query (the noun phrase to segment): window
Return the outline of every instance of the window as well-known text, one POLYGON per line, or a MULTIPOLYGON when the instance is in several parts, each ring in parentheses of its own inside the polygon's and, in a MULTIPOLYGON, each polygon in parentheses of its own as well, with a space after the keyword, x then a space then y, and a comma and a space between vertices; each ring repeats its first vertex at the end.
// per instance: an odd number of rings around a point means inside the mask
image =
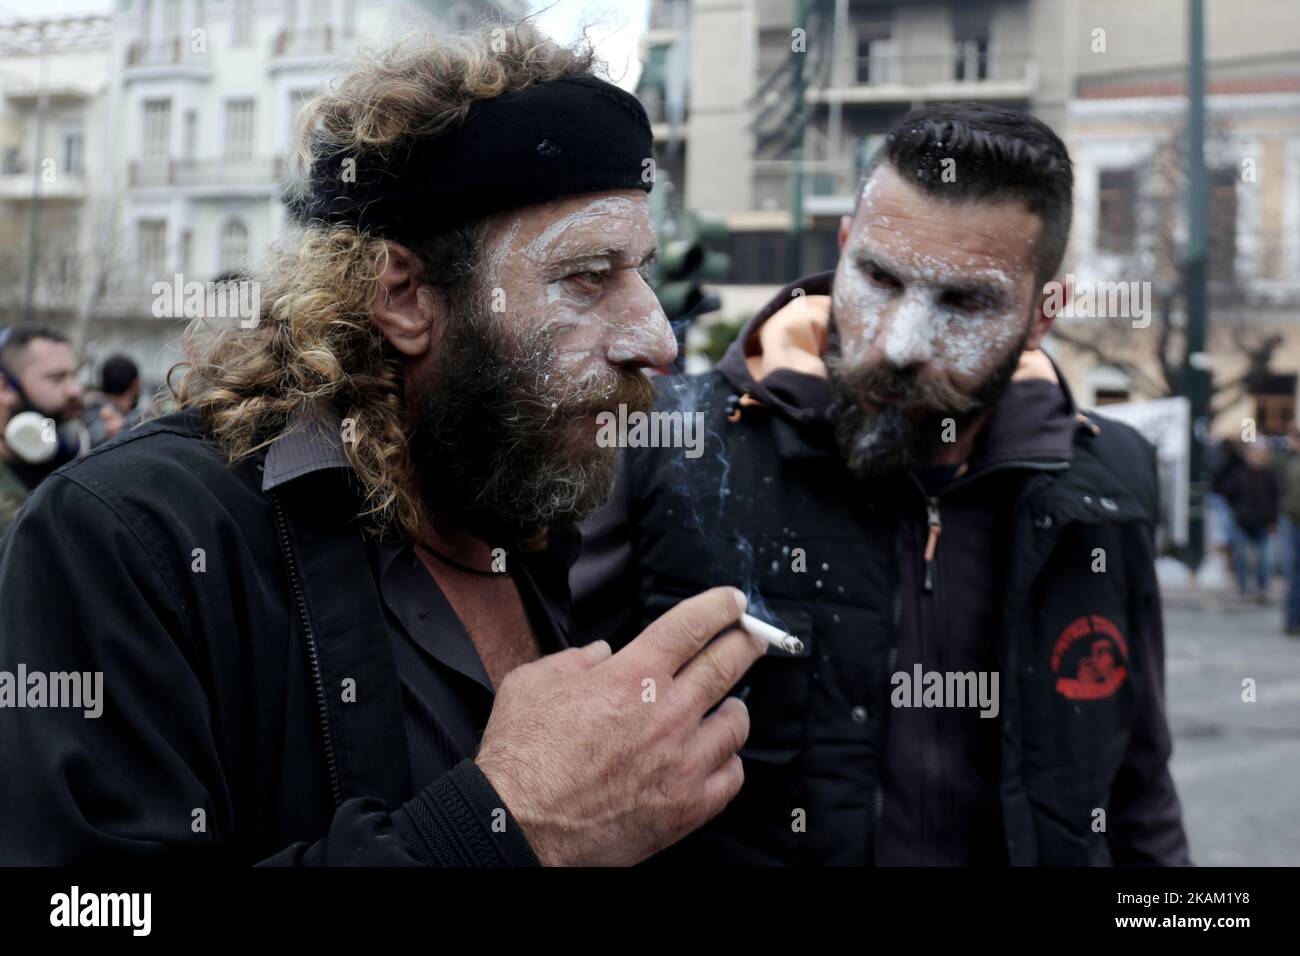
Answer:
POLYGON ((953 79, 959 82, 985 80, 990 77, 989 60, 991 25, 991 15, 988 7, 981 3, 964 3, 953 8, 955 52, 953 79))
POLYGON ((1235 268, 1237 248, 1236 239, 1237 196, 1236 189, 1238 174, 1235 168, 1227 167, 1209 171, 1209 220, 1207 226, 1206 247, 1209 279, 1220 282, 1233 282, 1236 274, 1235 268))
POLYGON ((773 276, 782 274, 785 269, 788 239, 785 233, 766 231, 737 231, 730 232, 725 245, 725 250, 731 257, 731 274, 727 280, 737 284, 753 284, 770 282, 773 276))
POLYGON ((252 158, 253 147, 254 100, 229 100, 226 105, 225 146, 225 157, 229 159, 241 159, 252 158))
POLYGON ((988 63, 989 43, 987 37, 957 41, 957 45, 954 75, 955 80, 961 82, 989 79, 988 63))
POLYGON ((1097 246, 1099 251, 1116 254, 1129 254, 1133 252, 1136 235, 1136 175, 1134 170, 1101 170, 1099 174, 1098 191, 1098 235, 1097 246))
POLYGON ((181 24, 182 0, 164 0, 165 4, 164 11, 164 28, 163 35, 165 39, 170 39, 180 35, 181 24))
POLYGON ((856 81, 860 84, 876 84, 896 82, 898 61, 892 36, 892 27, 889 21, 860 25, 857 32, 856 81))
POLYGON ((248 230, 239 219, 230 219, 221 230, 219 246, 219 272, 224 273, 237 270, 243 265, 248 253, 248 230))
POLYGON ((188 160, 192 160, 196 157, 197 143, 197 112, 193 110, 187 110, 184 119, 183 142, 183 157, 188 160))
POLYGON ((146 158, 167 158, 170 154, 171 100, 146 100, 143 105, 144 109, 144 131, 143 154, 146 158))
POLYGON ((253 23, 252 0, 233 0, 232 7, 232 46, 240 47, 251 45, 253 36, 253 23))
POLYGON ((65 131, 63 142, 63 169, 66 174, 74 176, 79 176, 83 174, 83 132, 79 129, 65 131))
POLYGON ((138 261, 141 274, 148 283, 162 276, 166 267, 165 255, 166 225, 165 220, 141 220, 138 224, 137 244, 138 248, 138 261))

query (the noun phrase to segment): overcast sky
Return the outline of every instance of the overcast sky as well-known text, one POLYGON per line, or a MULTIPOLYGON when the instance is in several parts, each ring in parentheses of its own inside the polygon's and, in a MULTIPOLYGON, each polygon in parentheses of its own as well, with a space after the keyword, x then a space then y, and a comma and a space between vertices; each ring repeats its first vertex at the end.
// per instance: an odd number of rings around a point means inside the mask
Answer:
MULTIPOLYGON (((558 40, 569 42, 575 38, 581 25, 585 23, 592 27, 591 35, 601 56, 608 64, 611 78, 626 88, 632 88, 641 68, 636 55, 638 38, 645 28, 649 0, 531 0, 533 10, 544 10, 538 18, 539 25, 558 40)), ((16 17, 23 19, 94 11, 107 12, 113 7, 112 0, 0 0, 0 20, 16 17)))

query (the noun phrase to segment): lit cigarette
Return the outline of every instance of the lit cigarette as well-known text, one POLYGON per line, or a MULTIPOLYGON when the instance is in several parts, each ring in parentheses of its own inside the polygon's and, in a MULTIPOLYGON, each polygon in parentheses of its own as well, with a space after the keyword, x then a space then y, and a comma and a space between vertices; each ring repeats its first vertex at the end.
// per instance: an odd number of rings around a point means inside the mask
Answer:
POLYGON ((743 613, 740 620, 741 626, 749 633, 762 639, 772 646, 792 654, 797 654, 803 652, 804 644, 800 639, 754 617, 747 613, 743 613))

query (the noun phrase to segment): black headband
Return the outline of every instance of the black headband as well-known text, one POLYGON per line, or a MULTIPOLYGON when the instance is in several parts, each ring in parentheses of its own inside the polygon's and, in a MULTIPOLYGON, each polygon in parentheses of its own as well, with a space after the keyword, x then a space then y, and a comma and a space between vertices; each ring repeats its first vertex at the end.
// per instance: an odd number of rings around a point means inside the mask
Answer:
POLYGON ((634 96, 594 76, 582 75, 542 82, 493 98, 474 102, 463 124, 438 135, 419 137, 395 155, 381 156, 373 151, 323 153, 313 163, 307 192, 293 210, 301 221, 345 225, 410 244, 495 212, 585 193, 636 188, 651 191, 653 176, 653 139, 645 110, 634 96))

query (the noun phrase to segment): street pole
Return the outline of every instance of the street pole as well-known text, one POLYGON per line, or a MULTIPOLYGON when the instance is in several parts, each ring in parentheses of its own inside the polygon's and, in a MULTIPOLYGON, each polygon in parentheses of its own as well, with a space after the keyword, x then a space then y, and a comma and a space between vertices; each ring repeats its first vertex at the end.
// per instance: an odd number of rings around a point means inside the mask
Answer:
MULTIPOLYGON (((804 43, 802 52, 794 52, 796 57, 793 83, 795 99, 793 117, 795 139, 792 160, 790 208, 791 214, 787 254, 787 278, 790 282, 802 276, 803 216, 803 146, 805 123, 805 105, 807 38, 806 33, 802 36, 804 43)), ((807 0, 795 0, 795 27, 806 31, 807 11, 807 0)))
POLYGON ((1188 236, 1183 278, 1187 313, 1187 339, 1183 370, 1184 387, 1190 403, 1190 455, 1188 563, 1194 575, 1204 559, 1205 497, 1207 491, 1206 454, 1208 438, 1209 361, 1205 349, 1207 334, 1207 257, 1208 185, 1204 153, 1205 96, 1204 29, 1203 0, 1188 0, 1188 183, 1187 202, 1188 236))
POLYGON ((31 209, 29 224, 29 241, 23 322, 29 325, 34 322, 34 300, 36 271, 38 262, 39 220, 41 196, 41 185, 43 142, 46 115, 48 108, 48 91, 45 74, 46 56, 46 23, 39 23, 38 65, 38 89, 35 139, 33 154, 31 209))

